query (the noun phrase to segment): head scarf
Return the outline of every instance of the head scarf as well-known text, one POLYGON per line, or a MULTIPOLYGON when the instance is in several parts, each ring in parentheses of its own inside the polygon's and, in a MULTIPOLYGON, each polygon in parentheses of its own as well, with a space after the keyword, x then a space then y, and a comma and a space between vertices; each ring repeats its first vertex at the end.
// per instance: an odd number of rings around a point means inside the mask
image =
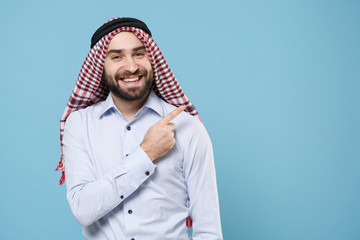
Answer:
POLYGON ((91 49, 86 58, 83 64, 75 86, 60 121, 60 130, 61 158, 55 171, 62 171, 62 175, 59 183, 63 184, 65 180, 65 168, 63 158, 63 146, 62 141, 66 120, 71 112, 88 107, 95 103, 105 100, 110 91, 101 79, 106 55, 109 43, 115 35, 123 31, 128 31, 134 33, 143 43, 148 54, 154 74, 154 84, 153 89, 158 96, 165 101, 177 107, 181 105, 185 105, 185 111, 194 116, 199 114, 196 109, 183 92, 154 40, 152 39, 150 31, 145 24, 139 20, 131 18, 114 18, 109 20, 94 33, 91 43, 91 49))

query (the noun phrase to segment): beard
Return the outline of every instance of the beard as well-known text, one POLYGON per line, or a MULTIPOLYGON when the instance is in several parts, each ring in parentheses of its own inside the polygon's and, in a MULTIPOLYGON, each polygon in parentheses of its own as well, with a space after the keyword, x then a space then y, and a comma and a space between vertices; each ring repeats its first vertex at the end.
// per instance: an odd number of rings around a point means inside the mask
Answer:
POLYGON ((134 101, 139 100, 145 97, 150 91, 152 87, 154 81, 153 74, 153 69, 149 72, 144 69, 138 69, 133 73, 116 73, 114 77, 105 73, 105 68, 103 73, 102 78, 106 85, 109 89, 111 93, 117 97, 126 101, 134 101), (145 77, 145 84, 140 86, 125 88, 121 87, 117 80, 121 78, 125 78, 131 76, 141 76, 145 77))

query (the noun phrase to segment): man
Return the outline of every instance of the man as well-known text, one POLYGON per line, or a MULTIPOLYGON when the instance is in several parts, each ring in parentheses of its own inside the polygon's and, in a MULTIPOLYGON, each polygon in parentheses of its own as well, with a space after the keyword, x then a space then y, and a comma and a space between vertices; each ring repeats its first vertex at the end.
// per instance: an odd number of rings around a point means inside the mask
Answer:
POLYGON ((151 35, 150 31, 142 21, 131 18, 116 18, 108 21, 96 31, 92 38, 91 50, 85 61, 61 121, 62 156, 57 170, 65 171, 67 198, 74 216, 83 227, 83 235, 89 239, 125 239, 140 240, 189 239, 189 232, 185 223, 189 215, 193 221, 193 239, 222 239, 219 209, 212 149, 210 140, 204 127, 199 119, 195 108, 183 93, 151 35))

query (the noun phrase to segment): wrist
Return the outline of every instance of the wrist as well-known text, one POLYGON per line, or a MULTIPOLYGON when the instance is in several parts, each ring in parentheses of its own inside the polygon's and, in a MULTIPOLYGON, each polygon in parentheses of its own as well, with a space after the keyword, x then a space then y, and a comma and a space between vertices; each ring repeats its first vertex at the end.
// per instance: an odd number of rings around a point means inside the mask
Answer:
POLYGON ((148 145, 142 143, 140 146, 145 153, 150 159, 152 161, 156 160, 155 159, 155 157, 151 154, 151 150, 150 150, 151 148, 147 146, 148 145))

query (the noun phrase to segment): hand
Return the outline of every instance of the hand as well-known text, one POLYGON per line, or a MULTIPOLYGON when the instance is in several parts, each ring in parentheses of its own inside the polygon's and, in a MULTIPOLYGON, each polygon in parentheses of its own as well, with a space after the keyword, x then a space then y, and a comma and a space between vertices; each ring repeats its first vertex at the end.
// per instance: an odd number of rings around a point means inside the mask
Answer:
POLYGON ((183 106, 181 106, 171 112, 151 127, 149 129, 145 135, 143 140, 140 146, 149 157, 153 161, 166 154, 175 144, 174 132, 173 129, 175 125, 169 122, 172 120, 182 112, 186 108, 183 106))

